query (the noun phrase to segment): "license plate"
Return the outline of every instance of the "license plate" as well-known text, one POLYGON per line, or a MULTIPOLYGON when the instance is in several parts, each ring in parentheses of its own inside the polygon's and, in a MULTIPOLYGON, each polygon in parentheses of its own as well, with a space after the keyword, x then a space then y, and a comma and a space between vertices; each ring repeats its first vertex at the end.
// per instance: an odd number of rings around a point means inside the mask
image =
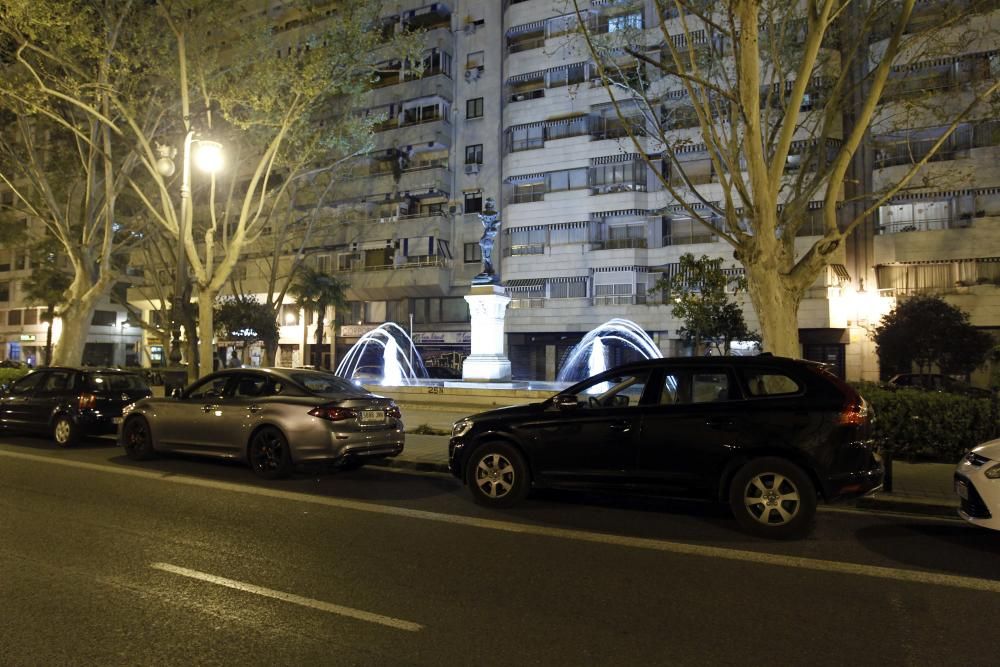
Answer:
POLYGON ((966 483, 959 481, 955 483, 955 489, 957 494, 960 498, 964 500, 968 500, 969 496, 968 488, 966 483))
POLYGON ((120 424, 122 421, 122 417, 113 417, 112 419, 112 423, 115 424, 120 424))
POLYGON ((363 410, 361 413, 361 421, 367 423, 384 422, 385 418, 385 414, 383 410, 363 410))

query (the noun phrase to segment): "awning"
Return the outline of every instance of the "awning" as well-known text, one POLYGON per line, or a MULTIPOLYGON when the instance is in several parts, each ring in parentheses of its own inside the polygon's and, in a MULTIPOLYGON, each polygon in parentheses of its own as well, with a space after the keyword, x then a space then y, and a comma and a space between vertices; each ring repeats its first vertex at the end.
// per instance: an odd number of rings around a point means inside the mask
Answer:
POLYGON ((594 212, 590 214, 591 220, 597 221, 612 217, 643 217, 648 216, 654 212, 644 209, 623 209, 621 210, 613 210, 594 212))
POLYGON ((545 70, 542 70, 511 76, 506 79, 508 84, 522 81, 535 80, 544 80, 545 70))
POLYGON ((591 165, 598 165, 630 162, 642 160, 642 156, 637 153, 618 153, 612 155, 593 158, 589 161, 591 165))
POLYGON ((587 282, 590 276, 565 276, 563 277, 551 277, 546 280, 551 284, 568 283, 580 283, 587 282))
POLYGON ((533 22, 511 27, 506 31, 506 35, 509 37, 529 32, 540 31, 544 31, 545 21, 543 20, 533 22))
POLYGON ((837 279, 843 282, 851 282, 851 278, 846 268, 843 264, 831 263, 830 267, 837 279))
POLYGON ((516 183, 536 181, 541 181, 545 179, 545 173, 536 173, 534 174, 508 176, 506 180, 509 183, 516 183))

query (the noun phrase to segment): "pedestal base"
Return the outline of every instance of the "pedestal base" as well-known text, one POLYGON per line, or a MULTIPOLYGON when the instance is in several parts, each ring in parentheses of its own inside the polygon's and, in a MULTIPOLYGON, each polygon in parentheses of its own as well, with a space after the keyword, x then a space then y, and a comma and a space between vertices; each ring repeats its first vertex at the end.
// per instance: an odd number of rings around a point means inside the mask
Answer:
POLYGON ((505 381, 511 379, 511 365, 509 360, 502 355, 471 355, 464 360, 462 372, 463 380, 478 381, 505 381))
POLYGON ((501 285, 474 285, 465 298, 469 305, 471 320, 471 355, 463 361, 463 380, 504 381, 511 379, 511 365, 505 354, 504 345, 504 320, 506 308, 511 299, 501 285))

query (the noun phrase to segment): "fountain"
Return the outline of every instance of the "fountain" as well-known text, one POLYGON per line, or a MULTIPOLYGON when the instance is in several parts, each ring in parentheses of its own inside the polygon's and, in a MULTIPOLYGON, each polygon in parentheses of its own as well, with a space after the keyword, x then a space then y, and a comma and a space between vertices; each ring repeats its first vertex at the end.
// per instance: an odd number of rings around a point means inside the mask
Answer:
POLYGON ((646 332, 633 322, 619 318, 614 318, 591 330, 583 338, 572 350, 558 374, 557 382, 575 382, 604 371, 609 367, 609 347, 617 345, 625 348, 645 359, 662 358, 662 353, 646 332))
POLYGON ((381 386, 402 386, 415 384, 414 381, 428 377, 426 368, 418 351, 406 331, 393 322, 387 322, 361 336, 345 355, 336 368, 336 374, 342 377, 351 379, 360 367, 375 366, 382 365, 382 377, 380 382, 381 386), (405 345, 399 345, 402 340, 405 345))

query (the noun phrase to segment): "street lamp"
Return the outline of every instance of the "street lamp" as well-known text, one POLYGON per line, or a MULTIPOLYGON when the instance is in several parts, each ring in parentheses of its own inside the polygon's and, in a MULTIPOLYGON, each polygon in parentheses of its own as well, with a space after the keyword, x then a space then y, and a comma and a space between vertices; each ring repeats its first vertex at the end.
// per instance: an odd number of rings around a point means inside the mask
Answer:
MULTIPOLYGON (((180 339, 180 323, 178 317, 183 305, 183 290, 187 272, 186 263, 186 254, 184 242, 186 230, 191 227, 193 216, 193 208, 191 202, 191 178, 192 146, 197 143, 197 150, 194 159, 198 167, 203 171, 214 174, 221 169, 223 163, 222 146, 217 142, 196 137, 196 130, 190 129, 185 136, 183 150, 180 214, 178 225, 178 247, 177 266, 171 316, 172 338, 169 359, 172 365, 179 365, 182 358, 180 339)), ((157 149, 160 156, 157 160, 156 167, 159 173, 166 178, 174 174, 175 168, 173 160, 176 154, 176 148, 160 145, 157 149)))

